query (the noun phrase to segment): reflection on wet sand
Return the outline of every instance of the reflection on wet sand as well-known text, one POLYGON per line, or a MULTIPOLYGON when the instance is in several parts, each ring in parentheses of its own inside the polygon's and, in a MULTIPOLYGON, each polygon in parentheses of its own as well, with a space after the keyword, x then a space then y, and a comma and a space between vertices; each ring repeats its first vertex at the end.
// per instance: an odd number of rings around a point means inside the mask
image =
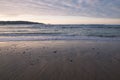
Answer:
POLYGON ((120 71, 120 49, 119 47, 120 43, 118 42, 106 42, 80 41, 32 41, 29 42, 23 41, 19 42, 0 42, 0 79, 3 80, 120 80, 120 75, 119 77, 120 71))

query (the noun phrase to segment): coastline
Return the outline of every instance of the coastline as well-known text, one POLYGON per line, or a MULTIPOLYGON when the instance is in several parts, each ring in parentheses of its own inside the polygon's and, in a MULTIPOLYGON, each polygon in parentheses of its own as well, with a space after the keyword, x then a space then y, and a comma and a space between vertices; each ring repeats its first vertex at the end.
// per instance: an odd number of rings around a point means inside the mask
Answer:
POLYGON ((3 80, 119 80, 120 78, 119 73, 120 75, 120 68, 119 70, 120 64, 120 47, 119 49, 120 42, 118 41, 86 41, 82 40, 76 41, 77 40, 68 41, 62 40, 64 41, 57 40, 59 41, 16 41, 4 42, 0 42, 0 78, 3 80))
POLYGON ((31 36, 27 37, 23 36, 21 37, 17 37, 13 36, 15 37, 0 37, 0 42, 14 42, 18 41, 16 42, 29 41, 114 41, 115 43, 115 41, 119 42, 120 41, 120 37, 111 38, 107 37, 89 37, 85 36, 77 37, 79 36, 73 37, 75 36, 71 37, 65 36, 64 37, 62 36, 56 37, 58 36, 31 36))

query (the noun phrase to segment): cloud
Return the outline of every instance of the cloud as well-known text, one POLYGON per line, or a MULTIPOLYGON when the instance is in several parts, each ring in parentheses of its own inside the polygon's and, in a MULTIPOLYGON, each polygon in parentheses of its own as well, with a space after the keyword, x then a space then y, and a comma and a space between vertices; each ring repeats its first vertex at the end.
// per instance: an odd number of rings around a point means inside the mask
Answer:
POLYGON ((78 16, 95 17, 101 17, 105 18, 103 17, 112 18, 120 18, 120 0, 0 0, 0 14, 3 15, 3 14, 6 15, 21 15, 23 14, 28 15, 26 14, 31 15, 56 15, 73 16, 78 16))

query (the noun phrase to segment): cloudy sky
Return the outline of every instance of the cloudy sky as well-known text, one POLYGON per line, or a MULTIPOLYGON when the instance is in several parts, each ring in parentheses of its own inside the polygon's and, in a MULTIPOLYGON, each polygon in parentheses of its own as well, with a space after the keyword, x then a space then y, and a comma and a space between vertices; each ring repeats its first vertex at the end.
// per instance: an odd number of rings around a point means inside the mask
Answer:
POLYGON ((98 24, 96 23, 101 24, 120 24, 120 0, 0 0, 0 20, 23 20, 34 21, 46 23, 59 24, 98 24))

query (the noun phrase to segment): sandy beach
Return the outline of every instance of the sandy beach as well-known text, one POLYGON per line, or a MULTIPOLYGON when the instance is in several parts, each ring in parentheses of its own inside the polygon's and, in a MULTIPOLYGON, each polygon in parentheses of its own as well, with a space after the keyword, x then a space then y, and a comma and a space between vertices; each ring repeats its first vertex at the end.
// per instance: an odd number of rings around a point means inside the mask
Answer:
POLYGON ((88 41, 17 41, 15 42, 0 42, 0 80, 120 80, 120 42, 114 41, 88 41))

